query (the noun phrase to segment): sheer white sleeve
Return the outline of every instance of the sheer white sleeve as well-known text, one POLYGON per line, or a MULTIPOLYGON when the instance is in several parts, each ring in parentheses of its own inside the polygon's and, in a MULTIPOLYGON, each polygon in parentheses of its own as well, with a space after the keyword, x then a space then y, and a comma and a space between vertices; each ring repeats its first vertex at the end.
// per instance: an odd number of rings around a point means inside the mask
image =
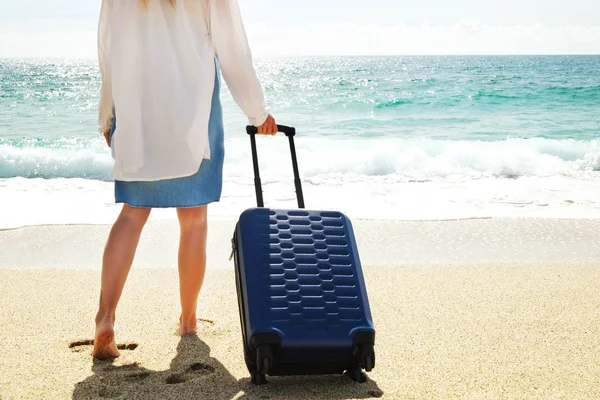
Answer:
POLYGON ((253 65, 252 57, 237 0, 209 0, 210 4, 208 20, 216 55, 220 63, 223 75, 235 101, 248 118, 251 125, 258 126, 262 125, 270 113, 265 104, 263 89, 259 81, 253 65))
POLYGON ((112 82, 109 58, 110 32, 109 26, 110 20, 110 16, 112 9, 112 0, 103 0, 102 2, 98 30, 98 52, 99 66, 102 79, 99 105, 98 126, 98 131, 102 133, 110 129, 114 118, 114 103, 112 89, 112 82))

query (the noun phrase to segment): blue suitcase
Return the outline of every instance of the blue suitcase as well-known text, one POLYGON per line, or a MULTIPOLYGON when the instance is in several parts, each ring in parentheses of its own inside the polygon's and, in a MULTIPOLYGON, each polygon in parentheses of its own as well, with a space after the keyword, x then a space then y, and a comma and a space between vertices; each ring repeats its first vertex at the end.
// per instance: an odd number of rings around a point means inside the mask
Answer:
POLYGON ((341 374, 346 372, 351 379, 358 382, 367 381, 363 370, 370 371, 375 367, 374 341, 375 334, 358 252, 350 220, 340 212, 305 210, 294 144, 295 128, 279 125, 277 129, 289 138, 299 209, 288 210, 264 208, 256 147, 256 127, 246 127, 251 140, 258 208, 247 209, 241 214, 232 239, 232 255, 235 260, 235 271, 245 361, 255 386, 266 383, 266 376, 341 374))

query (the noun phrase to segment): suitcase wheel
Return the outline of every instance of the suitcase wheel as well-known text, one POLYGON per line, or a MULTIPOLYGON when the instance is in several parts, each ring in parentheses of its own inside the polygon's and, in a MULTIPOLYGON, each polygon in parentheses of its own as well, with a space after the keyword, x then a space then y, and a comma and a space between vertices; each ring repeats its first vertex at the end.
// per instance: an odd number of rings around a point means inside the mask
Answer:
POLYGON ((369 355, 367 355, 363 361, 363 364, 366 371, 369 372, 374 368, 374 363, 373 356, 369 355))
POLYGON ((368 372, 372 371, 375 366, 375 354, 374 347, 373 343, 364 343, 355 347, 353 353, 354 358, 355 362, 354 367, 360 369, 364 369, 368 372))
POLYGON ((263 385, 267 383, 266 377, 265 374, 262 373, 257 371, 253 371, 251 376, 252 380, 252 383, 257 386, 263 385))
POLYGON ((372 343, 368 343, 361 346, 361 359, 362 367, 368 372, 372 371, 375 366, 375 357, 374 346, 372 343))
POLYGON ((271 369, 273 364, 273 359, 271 347, 270 345, 262 345, 257 348, 257 365, 258 369, 261 373, 269 375, 271 373, 271 369))
POLYGON ((270 365, 270 359, 266 357, 261 360, 260 370, 264 372, 262 373, 269 374, 271 370, 270 365))
POLYGON ((366 375, 363 373, 361 368, 359 366, 348 371, 348 374, 350 378, 354 381, 359 383, 363 383, 367 381, 366 375))

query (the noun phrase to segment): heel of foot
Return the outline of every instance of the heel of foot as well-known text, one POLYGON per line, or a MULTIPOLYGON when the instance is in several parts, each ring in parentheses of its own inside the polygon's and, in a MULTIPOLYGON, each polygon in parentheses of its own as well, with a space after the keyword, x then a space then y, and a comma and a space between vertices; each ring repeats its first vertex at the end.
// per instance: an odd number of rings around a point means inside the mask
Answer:
POLYGON ((109 331, 101 332, 97 335, 94 341, 94 347, 91 355, 96 358, 101 359, 105 359, 116 358, 120 356, 120 353, 115 343, 114 331, 110 330, 109 331))
POLYGON ((99 348, 103 348, 108 346, 109 345, 113 342, 114 342, 114 332, 112 331, 109 331, 105 332, 99 333, 94 342, 95 347, 99 348))

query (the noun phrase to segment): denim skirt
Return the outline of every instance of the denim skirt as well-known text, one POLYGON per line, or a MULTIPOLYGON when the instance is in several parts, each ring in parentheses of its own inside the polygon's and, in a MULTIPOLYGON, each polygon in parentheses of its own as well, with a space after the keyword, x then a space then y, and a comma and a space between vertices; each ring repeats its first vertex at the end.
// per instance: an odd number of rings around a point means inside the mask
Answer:
MULTIPOLYGON (((188 177, 151 181, 123 181, 115 180, 114 190, 116 203, 125 203, 133 207, 154 208, 188 208, 200 206, 219 201, 222 193, 222 177, 224 157, 224 134, 222 108, 220 100, 220 83, 219 68, 217 67, 208 129, 211 158, 203 160, 197 173, 188 177)), ((111 141, 116 128, 117 118, 115 118, 110 134, 111 141)))

